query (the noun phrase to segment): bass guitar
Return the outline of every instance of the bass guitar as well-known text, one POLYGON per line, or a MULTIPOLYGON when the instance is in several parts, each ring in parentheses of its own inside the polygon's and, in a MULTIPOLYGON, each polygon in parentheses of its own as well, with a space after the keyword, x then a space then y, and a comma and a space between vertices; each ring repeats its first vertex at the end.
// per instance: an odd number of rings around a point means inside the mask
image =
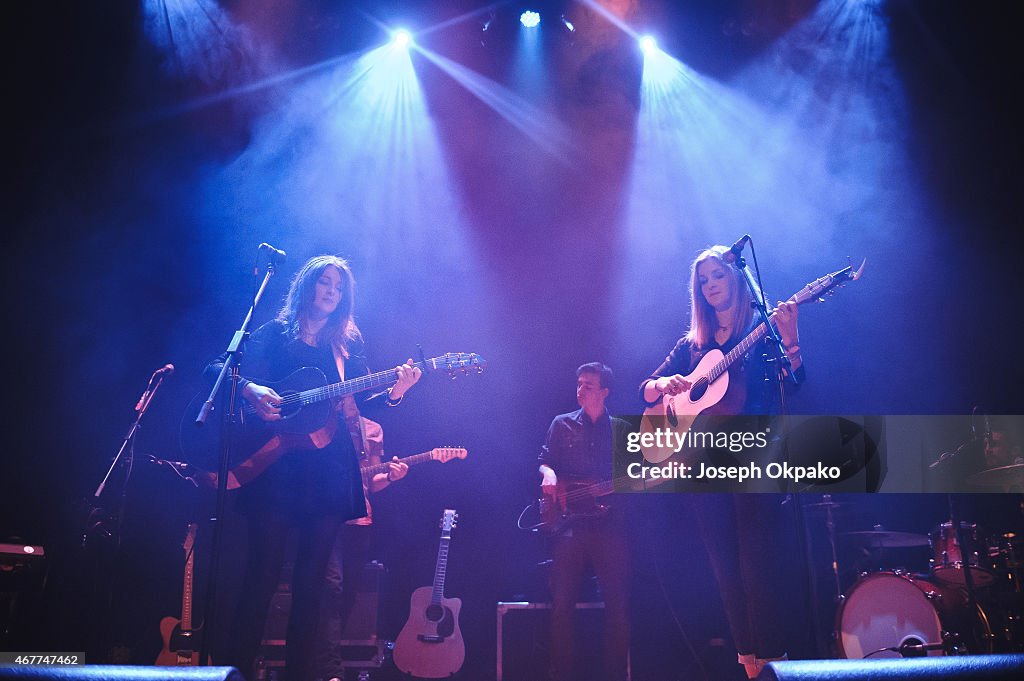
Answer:
POLYGON ((183 546, 186 557, 184 573, 181 620, 170 616, 163 618, 160 623, 160 630, 163 642, 163 646, 154 664, 158 666, 199 666, 200 629, 192 629, 192 602, 194 559, 194 546, 197 528, 197 523, 191 523, 188 528, 183 546))
MULTIPOLYGON (((700 413, 719 403, 726 394, 729 386, 728 368, 739 359, 767 335, 767 326, 762 322, 726 354, 718 349, 711 349, 703 356, 691 373, 684 377, 690 388, 677 395, 663 395, 657 404, 645 409, 641 424, 641 433, 651 433, 667 427, 679 433, 683 433, 689 430, 700 413)), ((836 288, 848 281, 855 281, 861 277, 865 262, 855 271, 852 265, 812 281, 790 298, 789 302, 800 304, 813 301, 823 302, 825 294, 833 294, 836 288)), ((643 454, 646 460, 652 463, 660 463, 677 452, 672 446, 652 446, 643 448, 643 454)), ((775 318, 773 312, 769 317, 769 322, 775 318)))
POLYGON ((444 678, 461 670, 465 656, 465 648, 458 620, 462 600, 444 597, 444 585, 451 532, 456 523, 457 517, 455 510, 446 509, 441 520, 441 535, 433 586, 417 588, 411 597, 409 618, 395 642, 393 656, 396 667, 404 673, 419 678, 444 678))
MULTIPOLYGON (((281 420, 263 421, 248 402, 241 401, 241 422, 235 434, 232 460, 229 464, 227 489, 235 489, 251 482, 286 453, 324 447, 332 441, 338 427, 338 419, 334 417, 334 405, 341 397, 394 385, 398 379, 396 368, 330 384, 322 371, 314 367, 305 367, 276 382, 259 382, 273 389, 280 396, 281 420)), ((194 423, 208 395, 201 393, 190 402, 181 424, 180 439, 184 458, 201 470, 216 471, 222 431, 220 427, 222 419, 212 418, 201 428, 194 423)), ((479 355, 468 353, 450 353, 415 363, 424 373, 443 370, 453 377, 470 371, 481 372, 486 363, 479 355)), ((211 474, 215 486, 217 474, 211 474)))

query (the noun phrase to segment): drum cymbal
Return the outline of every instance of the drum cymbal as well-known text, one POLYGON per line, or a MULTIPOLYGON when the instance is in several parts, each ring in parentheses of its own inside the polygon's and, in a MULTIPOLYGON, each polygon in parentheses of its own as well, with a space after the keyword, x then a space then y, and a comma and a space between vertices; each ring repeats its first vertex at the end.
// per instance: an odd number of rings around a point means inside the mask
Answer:
POLYGON ((1011 487, 1024 486, 1024 464, 1013 464, 1010 465, 988 469, 972 475, 966 479, 969 484, 982 486, 1011 487))
POLYGON ((848 532, 843 534, 870 546, 886 548, 901 548, 923 546, 929 545, 928 536, 905 532, 875 530, 873 531, 862 531, 848 532))
POLYGON ((833 508, 831 509, 845 508, 850 506, 853 504, 846 502, 837 502, 829 500, 830 501, 825 501, 813 503, 808 503, 804 505, 805 508, 820 509, 833 508))

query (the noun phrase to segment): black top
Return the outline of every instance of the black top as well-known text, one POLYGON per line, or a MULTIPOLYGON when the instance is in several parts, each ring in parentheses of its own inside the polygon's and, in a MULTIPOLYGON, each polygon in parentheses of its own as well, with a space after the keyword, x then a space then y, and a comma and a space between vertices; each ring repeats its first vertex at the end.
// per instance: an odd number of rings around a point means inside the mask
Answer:
POLYGON ((613 447, 618 443, 624 443, 629 424, 623 420, 609 415, 607 411, 594 423, 582 409, 556 416, 550 426, 538 459, 540 464, 549 465, 561 479, 572 480, 607 481, 612 479, 613 447))
MULTIPOLYGON (((238 491, 239 507, 244 513, 263 509, 294 516, 336 514, 345 520, 365 516, 366 511, 357 454, 343 418, 331 442, 323 448, 287 452, 261 475, 238 491)), ((272 320, 255 331, 248 342, 241 366, 243 376, 258 383, 279 381, 302 367, 318 367, 330 383, 341 381, 333 353, 329 347, 313 347, 292 336, 286 323, 279 320, 272 320)), ((349 356, 345 361, 345 378, 349 379, 369 373, 361 340, 349 343, 349 356)), ((368 395, 363 393, 355 396, 360 407, 384 401, 385 394, 368 395)), ((205 375, 212 378, 219 372, 225 358, 221 356, 206 368, 205 375)))
MULTIPOLYGON (((771 349, 764 338, 728 368, 729 386, 727 393, 719 403, 707 409, 702 413, 726 415, 744 414, 759 415, 776 413, 779 408, 779 383, 774 363, 769 361, 771 349)), ((652 375, 641 384, 641 400, 643 400, 643 389, 648 380, 679 374, 685 376, 692 372, 703 357, 712 349, 718 349, 727 354, 734 347, 751 331, 758 325, 759 321, 755 320, 748 331, 737 339, 731 339, 723 346, 713 343, 700 351, 684 338, 680 338, 664 361, 652 375)), ((797 380, 796 386, 788 379, 782 382, 787 395, 806 379, 803 364, 794 373, 797 380)))

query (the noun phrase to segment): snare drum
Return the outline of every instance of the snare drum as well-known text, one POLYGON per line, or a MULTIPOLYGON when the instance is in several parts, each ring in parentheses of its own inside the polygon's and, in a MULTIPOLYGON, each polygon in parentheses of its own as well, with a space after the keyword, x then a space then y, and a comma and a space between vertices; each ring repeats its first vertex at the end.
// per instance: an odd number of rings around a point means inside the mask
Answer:
MULTIPOLYGON (((963 553, 952 522, 945 522, 933 529, 929 535, 929 539, 932 551, 931 570, 935 579, 945 583, 961 586, 965 585, 963 553)), ((961 522, 961 531, 971 548, 976 549, 970 553, 967 563, 971 572, 973 585, 978 588, 991 585, 995 580, 995 574, 980 565, 978 551, 978 530, 976 524, 961 522)))
MULTIPOLYGON (((992 653, 993 637, 987 615, 979 604, 972 617, 968 611, 966 594, 961 589, 892 572, 881 572, 862 577, 852 588, 837 613, 837 640, 841 658, 859 659, 869 655, 873 658, 900 657, 899 653, 883 649, 910 645, 944 642, 943 633, 956 636, 948 642, 961 653, 992 653)), ((943 649, 926 653, 931 656, 944 655, 943 649)))

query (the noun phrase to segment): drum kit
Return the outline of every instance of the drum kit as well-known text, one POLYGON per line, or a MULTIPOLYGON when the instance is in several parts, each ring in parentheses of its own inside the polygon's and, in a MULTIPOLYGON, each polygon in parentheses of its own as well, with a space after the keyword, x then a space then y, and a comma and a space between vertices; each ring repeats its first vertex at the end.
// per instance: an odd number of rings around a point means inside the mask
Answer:
POLYGON ((834 513, 847 503, 834 501, 826 494, 819 503, 805 504, 813 510, 824 511, 832 554, 832 565, 838 606, 834 634, 837 653, 842 658, 878 658, 1023 652, 1024 642, 1024 537, 1013 533, 989 534, 974 523, 948 521, 937 524, 928 535, 889 530, 879 525, 868 531, 843 532, 840 536, 860 549, 862 555, 882 558, 871 563, 874 569, 862 571, 846 592, 841 591, 834 513), (914 572, 885 562, 896 555, 910 555, 902 549, 930 550, 927 572, 914 572))

